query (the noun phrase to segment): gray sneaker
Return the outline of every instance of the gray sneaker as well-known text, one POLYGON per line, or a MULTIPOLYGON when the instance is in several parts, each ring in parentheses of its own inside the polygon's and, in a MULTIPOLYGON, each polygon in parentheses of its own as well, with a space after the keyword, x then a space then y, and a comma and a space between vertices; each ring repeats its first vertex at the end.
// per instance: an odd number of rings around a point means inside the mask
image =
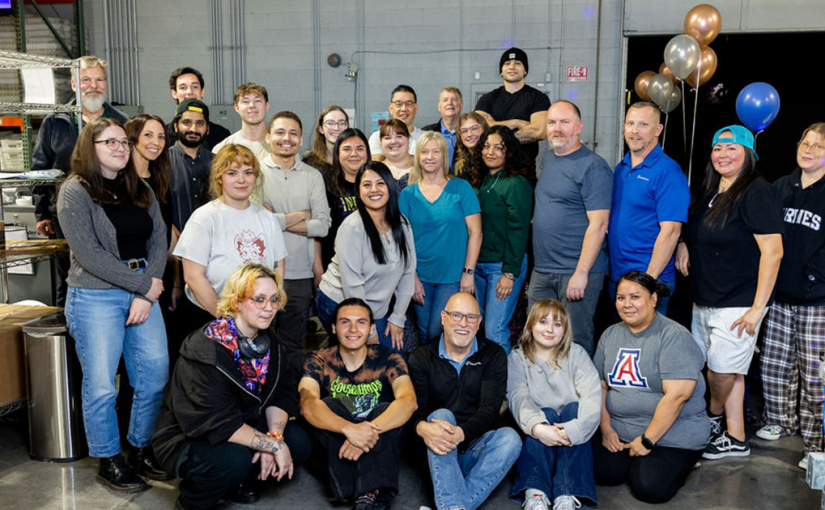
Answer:
POLYGON ((523 510, 550 510, 550 502, 544 494, 534 494, 529 496, 525 493, 525 500, 522 506, 523 510))
POLYGON ((563 495, 555 498, 553 506, 553 510, 576 510, 582 506, 578 499, 573 496, 569 495, 563 495))

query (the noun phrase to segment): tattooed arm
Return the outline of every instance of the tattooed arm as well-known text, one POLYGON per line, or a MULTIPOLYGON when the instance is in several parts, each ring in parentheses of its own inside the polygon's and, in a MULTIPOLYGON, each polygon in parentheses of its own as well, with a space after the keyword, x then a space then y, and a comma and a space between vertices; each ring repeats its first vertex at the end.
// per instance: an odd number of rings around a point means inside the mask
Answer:
MULTIPOLYGON (((256 452, 253 458, 253 463, 260 459, 261 465, 261 472, 258 479, 265 480, 269 475, 281 480, 285 475, 291 479, 293 472, 293 463, 288 446, 281 440, 267 435, 244 423, 229 439, 229 442, 243 445, 248 447, 256 452)), ((271 422, 269 409, 267 413, 268 422, 271 422)), ((287 420, 283 419, 284 425, 287 420)))

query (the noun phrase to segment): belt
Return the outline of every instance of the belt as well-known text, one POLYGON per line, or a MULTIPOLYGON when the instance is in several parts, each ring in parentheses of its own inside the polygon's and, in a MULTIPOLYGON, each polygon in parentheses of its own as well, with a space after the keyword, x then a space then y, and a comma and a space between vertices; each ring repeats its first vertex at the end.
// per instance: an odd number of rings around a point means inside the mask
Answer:
POLYGON ((122 261, 126 265, 133 271, 138 271, 147 267, 147 261, 142 258, 140 259, 133 259, 122 261))

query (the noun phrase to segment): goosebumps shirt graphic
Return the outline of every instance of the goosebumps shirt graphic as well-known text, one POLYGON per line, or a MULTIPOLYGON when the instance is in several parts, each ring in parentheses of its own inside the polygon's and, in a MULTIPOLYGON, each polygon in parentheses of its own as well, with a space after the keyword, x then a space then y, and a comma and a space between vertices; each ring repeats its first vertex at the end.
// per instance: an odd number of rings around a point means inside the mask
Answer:
POLYGON ((321 398, 332 397, 342 402, 354 417, 363 418, 379 404, 394 401, 392 385, 397 377, 408 375, 407 365, 401 356, 388 348, 380 345, 368 345, 366 359, 360 368, 352 372, 348 371, 341 358, 337 346, 318 351, 307 358, 303 367, 303 376, 312 378, 318 382, 321 389, 321 398))
POLYGON ((266 247, 266 243, 262 234, 256 234, 248 230, 244 230, 234 237, 234 245, 244 263, 264 263, 265 265, 266 260, 264 255, 266 247))

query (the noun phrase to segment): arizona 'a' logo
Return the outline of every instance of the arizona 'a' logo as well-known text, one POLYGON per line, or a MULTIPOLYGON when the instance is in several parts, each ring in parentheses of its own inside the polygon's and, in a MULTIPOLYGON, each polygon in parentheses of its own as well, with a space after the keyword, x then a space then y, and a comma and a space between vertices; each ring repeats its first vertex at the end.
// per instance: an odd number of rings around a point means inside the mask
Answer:
POLYGON ((266 248, 266 242, 261 234, 256 234, 248 230, 244 230, 235 236, 234 241, 235 247, 244 263, 265 263, 264 253, 266 248))
POLYGON ((648 388, 647 379, 640 373, 638 362, 641 351, 641 349, 634 349, 624 348, 619 350, 616 361, 608 377, 610 386, 622 386, 629 387, 648 388))

